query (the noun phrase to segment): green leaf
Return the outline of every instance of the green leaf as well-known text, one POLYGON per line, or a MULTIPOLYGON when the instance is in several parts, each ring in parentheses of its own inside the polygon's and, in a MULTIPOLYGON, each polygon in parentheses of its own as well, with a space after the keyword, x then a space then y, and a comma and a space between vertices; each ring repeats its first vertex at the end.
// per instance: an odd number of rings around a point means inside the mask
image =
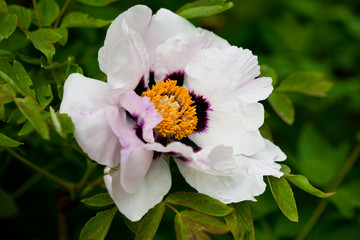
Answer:
POLYGON ((26 62, 31 64, 40 65, 40 59, 38 58, 34 58, 36 57, 29 56, 19 53, 17 53, 17 54, 21 60, 22 60, 26 62))
POLYGON ((58 119, 61 125, 62 131, 62 136, 65 136, 73 132, 74 130, 74 126, 70 117, 66 114, 59 114, 58 116, 57 114, 57 119, 58 119))
POLYGON ((274 197, 280 209, 287 218, 292 221, 297 222, 298 222, 298 216, 296 204, 292 190, 285 178, 281 177, 280 179, 270 176, 268 176, 268 178, 271 190, 274 197))
POLYGON ((19 142, 8 137, 0 132, 0 146, 5 147, 16 147, 23 144, 24 143, 19 142))
POLYGON ((9 13, 0 13, 0 41, 4 40, 2 39, 6 39, 15 31, 17 24, 17 15, 9 13))
POLYGON ((173 194, 166 198, 166 202, 191 208, 201 212, 204 213, 215 216, 223 216, 227 215, 233 211, 233 209, 225 204, 204 194, 196 193, 179 192, 173 194))
POLYGON ((261 72, 260 77, 271 77, 272 79, 272 85, 275 86, 277 85, 278 81, 278 76, 276 70, 268 65, 264 64, 265 65, 260 65, 260 70, 261 72))
POLYGON ((53 98, 52 89, 51 91, 51 86, 49 83, 48 85, 44 85, 40 87, 37 91, 37 95, 38 101, 42 109, 43 109, 48 106, 51 102, 53 98))
POLYGON ((29 121, 26 121, 20 130, 18 134, 18 136, 22 136, 28 134, 36 129, 34 127, 29 121))
POLYGON ((39 29, 32 32, 28 32, 27 36, 36 48, 42 52, 47 58, 47 59, 51 60, 55 53, 55 47, 52 45, 62 38, 62 36, 51 29, 39 29))
POLYGON ((109 5, 109 4, 114 2, 118 0, 77 0, 77 1, 82 3, 86 5, 98 7, 109 5))
POLYGON ((107 25, 112 22, 106 20, 94 18, 90 16, 87 14, 79 12, 72 12, 65 16, 63 20, 62 19, 61 27, 66 28, 79 27, 83 27, 96 28, 103 27, 107 25))
POLYGON ((270 104, 273 109, 282 120, 288 124, 291 125, 293 124, 295 117, 295 111, 292 103, 290 99, 287 95, 275 91, 269 96, 268 100, 270 104))
POLYGON ((0 72, 0 77, 11 86, 14 90, 15 91, 22 94, 22 95, 26 95, 22 91, 17 85, 13 79, 8 76, 8 75, 1 71, 0 72))
POLYGON ((102 207, 107 206, 115 204, 114 203, 112 199, 108 193, 100 193, 90 197, 82 200, 80 201, 90 206, 98 207, 102 207))
POLYGON ((285 174, 290 174, 291 170, 290 167, 284 164, 280 164, 281 166, 281 167, 280 171, 285 174))
POLYGON ((229 230, 228 226, 221 221, 215 218, 205 214, 196 211, 190 210, 186 210, 176 214, 175 221, 175 225, 176 235, 178 240, 199 239, 210 239, 206 232, 214 234, 226 234, 229 230))
POLYGON ((252 215, 251 210, 247 202, 239 202, 241 203, 231 204, 231 205, 234 209, 234 211, 230 214, 226 216, 225 217, 225 221, 231 232, 234 237, 235 240, 255 240, 255 232, 254 228, 252 215))
POLYGON ((326 92, 330 90, 333 85, 333 82, 323 80, 325 74, 317 72, 296 72, 287 77, 283 82, 278 86, 277 91, 286 92, 297 92, 309 95, 315 96, 322 97, 326 96, 326 92))
POLYGON ((190 19, 190 18, 203 17, 214 15, 220 13, 229 9, 233 7, 235 5, 231 2, 226 2, 226 0, 204 0, 200 1, 196 1, 191 3, 186 4, 176 11, 177 14, 185 18, 190 19))
POLYGON ((21 90, 21 92, 24 97, 28 96, 34 98, 35 98, 35 94, 34 90, 30 89, 30 88, 33 84, 24 67, 19 62, 15 60, 13 64, 15 75, 16 73, 16 79, 14 79, 16 84, 21 90))
POLYGON ((295 185, 305 191, 311 194, 320 198, 327 198, 335 194, 334 192, 330 193, 325 193, 316 188, 311 185, 306 177, 301 175, 285 174, 285 178, 290 181, 295 185))
POLYGON ((349 154, 350 148, 349 144, 340 144, 333 146, 328 139, 321 135, 320 134, 317 129, 310 125, 306 125, 301 131, 297 144, 297 150, 296 148, 297 155, 295 159, 289 159, 297 170, 300 173, 308 178, 310 182, 317 186, 326 187, 333 182, 339 171, 341 169, 349 154))
POLYGON ((62 36, 62 37, 58 42, 60 45, 65 46, 67 42, 68 38, 68 30, 65 28, 58 28, 54 29, 54 31, 62 36))
POLYGON ((60 10, 58 4, 53 0, 41 0, 38 4, 38 8, 41 24, 42 26, 49 27, 55 21, 59 14, 60 10))
POLYGON ((264 123, 259 129, 260 132, 263 138, 265 138, 271 141, 273 140, 271 139, 273 139, 271 130, 268 124, 264 123))
POLYGON ((111 224, 114 217, 117 211, 117 207, 116 206, 112 208, 101 212, 98 212, 96 216, 90 219, 86 224, 82 230, 80 234, 80 240, 87 240, 92 239, 101 240, 105 239, 106 236, 111 224))
POLYGON ((45 139, 49 139, 49 130, 46 122, 44 118, 41 114, 41 109, 31 98, 27 97, 23 99, 17 98, 16 97, 15 102, 19 109, 22 113, 25 118, 31 123, 39 134, 45 139))
POLYGON ((154 237, 162 218, 165 211, 165 204, 161 202, 158 204, 146 214, 139 227, 138 228, 136 235, 135 240, 152 240, 154 237))
POLYGON ((136 222, 133 222, 128 219, 124 216, 123 217, 123 218, 128 228, 135 234, 136 234, 139 227, 143 219, 140 220, 136 222))
POLYGON ((4 0, 0 0, 0 13, 7 13, 8 12, 8 8, 6 2, 4 0))
POLYGON ((15 202, 11 196, 11 195, 6 192, 0 188, 0 219, 12 217, 16 216, 19 213, 18 208, 15 202))
POLYGON ((0 86, 0 106, 2 106, 10 102, 15 98, 15 94, 11 87, 7 84, 3 84, 1 85, 0 86))
POLYGON ((360 208, 360 182, 358 179, 349 183, 342 185, 336 189, 336 194, 330 198, 330 201, 337 207, 339 211, 344 217, 349 218, 353 218, 355 214, 355 210, 360 208))
POLYGON ((26 30, 30 27, 32 18, 31 10, 21 6, 17 5, 11 5, 7 8, 9 8, 9 12, 17 15, 18 17, 17 21, 17 25, 20 29, 25 30, 26 30))
POLYGON ((0 49, 0 58, 2 58, 6 61, 10 62, 14 60, 16 56, 15 54, 7 50, 0 49))

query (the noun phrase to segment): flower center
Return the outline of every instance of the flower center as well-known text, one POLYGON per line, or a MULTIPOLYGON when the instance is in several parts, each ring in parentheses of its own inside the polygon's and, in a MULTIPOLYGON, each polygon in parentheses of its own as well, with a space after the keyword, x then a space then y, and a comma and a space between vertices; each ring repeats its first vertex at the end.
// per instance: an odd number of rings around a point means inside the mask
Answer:
POLYGON ((168 79, 165 81, 159 81, 152 89, 142 93, 142 97, 146 96, 150 98, 150 101, 154 103, 156 109, 163 119, 155 128, 161 135, 179 140, 193 133, 196 128, 198 120, 195 106, 191 106, 194 102, 192 100, 190 95, 184 87, 176 86, 177 81, 168 79))

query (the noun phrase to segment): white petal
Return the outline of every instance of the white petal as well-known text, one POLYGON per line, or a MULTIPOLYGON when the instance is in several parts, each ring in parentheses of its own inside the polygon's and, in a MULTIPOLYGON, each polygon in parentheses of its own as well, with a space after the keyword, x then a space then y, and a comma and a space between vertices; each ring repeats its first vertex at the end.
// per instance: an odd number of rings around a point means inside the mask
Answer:
POLYGON ((136 117, 137 124, 141 126, 144 140, 148 142, 154 142, 153 130, 163 119, 161 115, 157 111, 154 107, 154 103, 152 103, 148 97, 141 97, 137 95, 134 91, 124 92, 120 97, 120 102, 121 106, 125 108, 135 119, 136 117))
POLYGON ((149 70, 149 63, 148 54, 144 42, 145 33, 151 17, 151 10, 145 6, 138 5, 130 9, 117 17, 111 25, 108 30, 104 46, 100 49, 98 58, 101 70, 108 75, 108 81, 113 88, 122 88, 126 90, 134 90, 143 76, 146 81, 149 70))
POLYGON ((113 199, 121 213, 123 213, 126 217, 132 221, 138 221, 146 214, 148 210, 152 208, 162 200, 163 196, 167 194, 171 186, 171 176, 168 162, 161 158, 153 161, 144 179, 141 183, 136 191, 132 194, 126 192, 120 183, 120 171, 111 169, 106 167, 105 172, 104 181, 109 193, 113 199))
POLYGON ((207 38, 211 44, 210 43, 209 49, 210 47, 219 48, 223 48, 230 47, 230 44, 224 39, 215 34, 211 31, 205 29, 199 28, 198 27, 199 32, 207 38))
POLYGON ((200 35, 199 31, 188 21, 182 17, 166 9, 161 9, 152 17, 149 27, 148 37, 146 42, 150 57, 150 61, 154 63, 155 53, 157 47, 168 39, 175 37, 181 33, 183 37, 187 38, 191 38, 200 35))
MULTIPOLYGON (((224 105, 220 107, 212 106, 213 111, 208 111, 208 126, 207 130, 200 133, 194 133, 188 137, 201 148, 207 148, 216 145, 224 145, 233 147, 234 155, 241 154, 251 155, 264 147, 264 142, 258 130, 252 131, 247 130, 242 124, 243 116, 239 109, 241 105, 231 104, 230 103, 226 106, 224 105)), ((263 121, 263 115, 260 120, 263 121)))
POLYGON ((244 102, 250 103, 254 103, 259 101, 264 100, 269 96, 273 89, 272 84, 271 86, 272 80, 272 79, 268 77, 260 77, 262 78, 253 79, 241 85, 241 87, 237 89, 238 93, 238 99, 240 99, 244 102))
POLYGON ((125 113, 122 111, 121 113, 116 107, 106 107, 106 118, 109 125, 115 134, 118 138, 122 146, 121 153, 120 171, 121 173, 121 184, 125 191, 129 193, 134 193, 140 184, 143 180, 149 168, 152 161, 153 155, 153 151, 150 151, 144 148, 144 143, 137 137, 136 132, 134 125, 129 123, 125 113))
POLYGON ((156 50, 155 63, 155 67, 156 79, 160 80, 164 80, 167 75, 171 73, 180 71, 184 72, 185 67, 196 54, 201 50, 208 47, 210 43, 208 39, 203 36, 199 36, 188 39, 185 36, 179 35, 177 37, 171 38, 167 40, 159 46, 156 50))
POLYGON ((71 74, 65 83, 63 99, 60 108, 60 113, 65 113, 70 116, 75 127, 74 135, 78 143, 84 152, 92 159, 103 165, 114 167, 118 165, 120 161, 120 151, 121 147, 118 139, 111 129, 106 120, 106 107, 111 105, 114 100, 109 97, 116 98, 118 94, 114 94, 114 91, 106 83, 85 77, 79 74, 71 74))
POLYGON ((237 98, 239 94, 239 88, 251 81, 260 74, 259 66, 257 62, 257 57, 253 55, 250 51, 235 47, 229 47, 224 49, 220 49, 212 48, 201 51, 185 68, 185 77, 184 86, 189 90, 193 90, 196 94, 200 94, 209 100, 213 104, 219 104, 237 98))

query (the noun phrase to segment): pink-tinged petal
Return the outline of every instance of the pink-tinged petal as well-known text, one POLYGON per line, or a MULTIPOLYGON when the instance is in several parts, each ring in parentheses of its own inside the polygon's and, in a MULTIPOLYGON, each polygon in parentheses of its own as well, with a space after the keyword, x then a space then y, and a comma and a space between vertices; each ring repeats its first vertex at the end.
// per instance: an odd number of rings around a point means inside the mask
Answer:
POLYGON ((120 181, 122 186, 126 192, 130 193, 134 193, 137 189, 143 180, 149 168, 153 158, 153 151, 150 151, 144 148, 144 143, 137 137, 136 132, 134 125, 130 123, 126 116, 125 112, 119 112, 118 108, 112 107, 106 107, 106 118, 109 125, 115 134, 118 138, 120 142, 122 147, 121 152, 121 158, 120 167, 121 177, 120 181))
POLYGON ((161 9, 153 16, 149 25, 149 30, 146 43, 149 53, 151 62, 154 62, 155 52, 158 46, 167 40, 175 37, 181 34, 185 38, 190 38, 195 37, 200 35, 199 31, 193 26, 190 22, 176 14, 166 9, 161 9))
POLYGON ((156 49, 155 58, 155 67, 156 78, 160 81, 166 79, 167 75, 176 72, 184 72, 185 67, 195 55, 199 53, 203 49, 207 48, 212 43, 204 36, 197 36, 189 39, 185 36, 179 35, 177 37, 171 38, 167 40, 163 43, 156 49))
POLYGON ((160 115, 154 107, 154 103, 152 103, 148 97, 141 97, 137 95, 134 91, 130 91, 123 93, 120 97, 120 105, 128 111, 135 119, 138 125, 142 127, 142 136, 145 141, 150 142, 154 141, 153 129, 163 120, 162 116, 160 115))
POLYGON ((125 191, 120 182, 121 176, 121 172, 114 169, 106 168, 105 171, 104 181, 110 195, 120 211, 122 213, 131 221, 139 221, 147 212, 150 209, 160 202, 170 189, 171 185, 171 176, 168 161, 161 158, 153 161, 145 177, 135 192, 131 194, 125 191))
POLYGON ((111 129, 106 120, 106 107, 112 105, 119 93, 114 92, 106 83, 85 77, 79 74, 71 74, 65 83, 63 99, 60 108, 60 113, 65 113, 70 116, 75 126, 74 135, 78 143, 84 152, 87 153, 90 158, 100 164, 114 167, 118 165, 120 161, 120 154, 121 146, 116 136, 111 129))
MULTIPOLYGON (((241 154, 251 155, 264 147, 264 142, 258 130, 252 131, 247 130, 242 124, 242 115, 240 111, 240 105, 233 104, 229 104, 226 106, 217 107, 212 105, 211 108, 214 110, 208 112, 207 130, 200 133, 195 133, 187 136, 201 148, 206 148, 218 145, 233 146, 234 155, 241 154)), ((263 121, 263 115, 261 119, 263 121)))
POLYGON ((254 103, 259 101, 264 100, 269 96, 273 89, 272 84, 271 86, 272 80, 272 79, 268 77, 262 77, 260 78, 254 79, 243 84, 237 89, 238 93, 238 99, 246 103, 254 103))
POLYGON ((147 6, 138 5, 118 16, 110 26, 107 33, 104 46, 99 51, 98 60, 102 71, 107 74, 108 81, 113 88, 121 88, 125 90, 134 90, 143 76, 146 81, 149 70, 149 60, 147 50, 144 43, 144 39, 151 16, 151 11, 147 6))
POLYGON ((238 202, 246 200, 256 201, 254 197, 263 193, 266 186, 262 177, 270 175, 277 177, 284 175, 280 171, 280 165, 275 163, 275 161, 281 161, 286 157, 279 148, 267 140, 265 140, 265 147, 255 154, 251 156, 247 156, 241 155, 231 156, 231 148, 223 149, 219 148, 218 151, 213 151, 206 156, 212 164, 211 170, 200 171, 191 164, 178 160, 176 162, 182 174, 187 182, 199 192, 206 194, 225 203, 238 202), (222 168, 226 174, 217 174, 222 168), (222 159, 226 160, 224 163, 222 159))
POLYGON ((187 89, 203 96, 209 100, 213 104, 220 104, 229 101, 235 100, 239 94, 239 88, 244 86, 253 81, 257 81, 253 79, 260 74, 260 68, 257 61, 257 57, 255 56, 248 50, 235 47, 230 47, 222 49, 212 48, 206 49, 202 51, 192 59, 185 69, 185 78, 184 85, 187 89))
POLYGON ((199 28, 197 28, 201 34, 205 36, 211 44, 210 43, 209 48, 220 48, 220 49, 229 47, 231 46, 228 42, 228 41, 222 38, 210 31, 205 29, 199 28))

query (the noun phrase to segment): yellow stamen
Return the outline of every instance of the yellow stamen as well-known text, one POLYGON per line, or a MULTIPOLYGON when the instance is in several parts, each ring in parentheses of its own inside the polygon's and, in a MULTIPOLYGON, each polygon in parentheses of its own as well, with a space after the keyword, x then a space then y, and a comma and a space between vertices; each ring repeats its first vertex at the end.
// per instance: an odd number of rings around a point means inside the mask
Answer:
POLYGON ((150 98, 151 102, 153 102, 159 114, 162 115, 163 119, 155 128, 157 131, 165 137, 173 137, 178 140, 179 140, 193 133, 196 128, 197 123, 198 119, 196 115, 196 110, 195 106, 191 106, 194 102, 192 100, 190 95, 184 87, 175 86, 177 82, 173 80, 168 79, 165 81, 159 81, 152 89, 142 93, 142 97, 146 96, 150 98))

